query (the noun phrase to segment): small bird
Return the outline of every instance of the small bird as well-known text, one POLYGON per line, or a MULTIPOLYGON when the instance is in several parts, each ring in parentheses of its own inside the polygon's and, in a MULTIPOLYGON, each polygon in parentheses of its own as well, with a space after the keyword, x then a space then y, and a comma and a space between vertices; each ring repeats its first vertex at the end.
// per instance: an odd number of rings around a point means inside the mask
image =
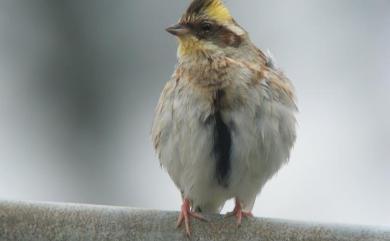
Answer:
POLYGON ((164 87, 156 109, 152 130, 153 143, 161 165, 168 173, 181 193, 183 202, 177 224, 179 228, 184 221, 187 236, 191 233, 189 222, 191 217, 206 220, 200 213, 219 213, 227 200, 235 198, 235 208, 228 216, 235 216, 239 226, 243 217, 250 217, 256 197, 266 183, 289 159, 290 153, 296 138, 296 122, 295 115, 297 111, 293 87, 289 80, 276 65, 271 54, 262 52, 251 41, 247 32, 234 20, 229 11, 221 0, 193 0, 188 8, 177 24, 166 30, 178 38, 178 63, 171 78, 164 87))

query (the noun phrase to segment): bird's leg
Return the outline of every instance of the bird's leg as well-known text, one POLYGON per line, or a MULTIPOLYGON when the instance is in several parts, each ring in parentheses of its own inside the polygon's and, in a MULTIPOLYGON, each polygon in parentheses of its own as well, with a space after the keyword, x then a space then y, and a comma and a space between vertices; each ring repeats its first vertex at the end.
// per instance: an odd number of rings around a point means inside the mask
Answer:
POLYGON ((247 212, 243 211, 241 205, 240 201, 236 198, 235 201, 235 207, 233 211, 229 213, 226 214, 226 217, 235 216, 237 221, 237 225, 240 226, 242 222, 242 218, 245 217, 253 217, 253 214, 251 212, 247 212))
POLYGON ((187 236, 190 236, 191 234, 189 221, 191 216, 192 217, 203 221, 209 221, 201 215, 195 212, 191 211, 191 205, 189 199, 185 198, 181 207, 181 212, 178 219, 177 224, 177 228, 181 226, 183 222, 185 223, 185 227, 187 236))

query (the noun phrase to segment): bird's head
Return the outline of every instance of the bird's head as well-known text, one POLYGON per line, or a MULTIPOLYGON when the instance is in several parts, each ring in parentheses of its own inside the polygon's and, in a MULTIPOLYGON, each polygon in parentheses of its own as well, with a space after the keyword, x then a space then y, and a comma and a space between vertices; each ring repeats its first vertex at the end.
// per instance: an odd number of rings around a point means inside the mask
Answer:
POLYGON ((192 2, 180 20, 179 23, 171 27, 167 28, 167 31, 177 37, 179 41, 178 57, 196 55, 202 53, 208 54, 221 53, 228 53, 236 51, 246 39, 246 31, 243 29, 235 22, 230 13, 221 0, 193 0, 192 2))

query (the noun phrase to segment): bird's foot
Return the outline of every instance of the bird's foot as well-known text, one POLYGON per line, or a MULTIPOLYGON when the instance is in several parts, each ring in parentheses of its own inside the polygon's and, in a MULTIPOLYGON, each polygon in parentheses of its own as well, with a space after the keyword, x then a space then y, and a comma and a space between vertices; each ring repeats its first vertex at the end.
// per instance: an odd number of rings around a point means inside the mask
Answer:
POLYGON ((189 222, 191 217, 204 221, 208 221, 208 220, 198 213, 191 211, 190 202, 188 199, 184 199, 183 203, 181 207, 181 212, 178 219, 177 224, 177 228, 179 228, 183 223, 184 222, 187 236, 190 236, 191 234, 190 224, 189 222))
POLYGON ((228 217, 235 216, 237 221, 237 226, 241 226, 243 216, 244 217, 252 218, 253 214, 251 212, 247 212, 243 211, 240 203, 236 198, 235 207, 233 211, 226 214, 225 217, 228 217))

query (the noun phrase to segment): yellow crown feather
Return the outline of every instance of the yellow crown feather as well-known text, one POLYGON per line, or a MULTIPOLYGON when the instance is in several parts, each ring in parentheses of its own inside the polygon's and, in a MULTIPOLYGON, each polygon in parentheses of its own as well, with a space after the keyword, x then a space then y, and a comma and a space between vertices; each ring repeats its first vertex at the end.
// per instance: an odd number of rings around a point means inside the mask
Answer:
POLYGON ((195 16, 201 15, 205 15, 211 19, 213 19, 217 21, 218 22, 226 22, 231 20, 232 18, 228 9, 226 8, 221 0, 193 0, 190 6, 187 11, 185 16, 191 18, 195 16))
POLYGON ((231 15, 229 11, 224 5, 221 0, 212 0, 211 4, 205 9, 205 14, 211 18, 214 19, 219 22, 224 22, 229 21, 232 19, 231 15))

